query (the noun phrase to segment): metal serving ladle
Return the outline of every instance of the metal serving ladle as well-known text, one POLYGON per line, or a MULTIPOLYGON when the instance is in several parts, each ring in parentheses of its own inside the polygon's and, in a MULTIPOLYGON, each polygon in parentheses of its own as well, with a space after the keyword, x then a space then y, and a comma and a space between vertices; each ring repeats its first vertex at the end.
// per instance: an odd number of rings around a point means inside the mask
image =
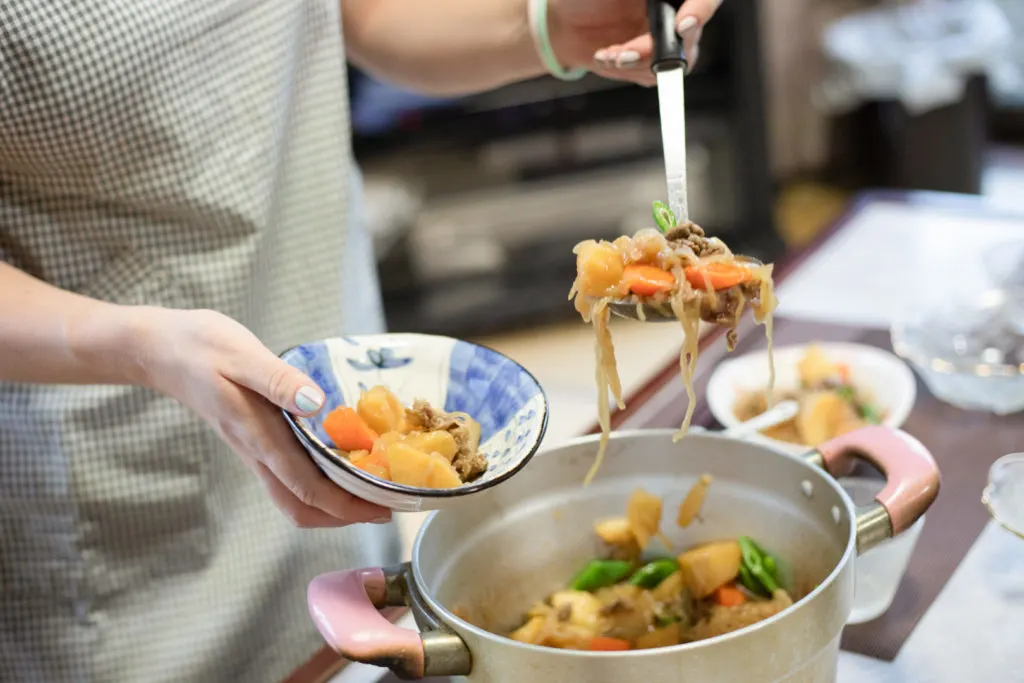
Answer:
MULTIPOLYGON (((658 80, 658 86, 663 144, 670 209, 678 223, 686 223, 689 219, 686 182, 685 113, 683 97, 683 79, 687 67, 682 39, 675 32, 675 17, 683 0, 646 0, 646 7, 653 44, 653 51, 651 68, 658 80)), ((639 304, 627 301, 614 301, 609 303, 609 311, 617 317, 648 322, 672 322, 677 320, 669 304, 639 304)), ((762 265, 759 260, 748 257, 736 257, 755 265, 762 265)))

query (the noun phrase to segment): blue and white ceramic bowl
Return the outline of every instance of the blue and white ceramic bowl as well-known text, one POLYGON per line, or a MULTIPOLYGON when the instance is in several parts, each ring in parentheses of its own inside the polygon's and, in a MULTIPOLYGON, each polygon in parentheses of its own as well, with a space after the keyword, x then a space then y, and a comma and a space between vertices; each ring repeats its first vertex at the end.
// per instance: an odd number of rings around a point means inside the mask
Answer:
POLYGON ((535 378, 518 363, 489 348, 443 336, 412 334, 384 334, 342 337, 304 344, 285 351, 280 357, 312 378, 325 393, 326 403, 318 415, 307 419, 284 412, 287 422, 315 462, 331 480, 354 495, 396 511, 436 510, 504 481, 524 467, 538 449, 546 429, 548 414, 547 397, 535 378), (384 384, 408 407, 418 398, 445 412, 466 412, 481 425, 481 452, 487 460, 488 469, 479 479, 452 489, 433 489, 405 486, 375 477, 353 466, 331 446, 322 426, 323 417, 340 405, 355 405, 362 390, 384 384))

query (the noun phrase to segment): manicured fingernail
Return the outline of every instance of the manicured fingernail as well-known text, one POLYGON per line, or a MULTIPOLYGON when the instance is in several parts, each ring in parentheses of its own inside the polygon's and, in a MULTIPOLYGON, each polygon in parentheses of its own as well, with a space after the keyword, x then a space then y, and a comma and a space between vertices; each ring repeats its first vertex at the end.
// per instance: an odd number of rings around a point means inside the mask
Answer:
POLYGON ((594 61, 601 63, 606 63, 609 58, 609 53, 606 49, 602 49, 595 52, 594 57, 594 61))
POLYGON ((324 397, 320 391, 312 387, 304 386, 297 391, 295 398, 296 407, 303 413, 313 413, 319 410, 323 406, 324 397))
POLYGON ((687 31, 693 28, 697 25, 697 19, 692 16, 687 16, 678 21, 676 28, 677 34, 681 35, 687 31))
POLYGON ((392 522, 391 517, 380 517, 370 520, 370 524, 386 524, 392 522))
POLYGON ((636 65, 640 60, 640 56, 638 52, 631 50, 626 50, 619 54, 615 62, 615 65, 620 68, 627 68, 636 65))

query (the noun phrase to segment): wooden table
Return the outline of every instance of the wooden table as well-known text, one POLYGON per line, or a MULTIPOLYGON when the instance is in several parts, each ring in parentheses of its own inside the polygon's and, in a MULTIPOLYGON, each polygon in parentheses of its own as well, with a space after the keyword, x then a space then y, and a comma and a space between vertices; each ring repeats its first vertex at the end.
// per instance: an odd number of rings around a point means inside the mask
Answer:
MULTIPOLYGON (((1019 415, 1002 417, 960 410, 937 401, 919 382, 917 403, 903 428, 918 437, 934 454, 944 477, 941 494, 932 509, 895 602, 885 615, 871 622, 846 628, 842 649, 885 662, 892 662, 988 523, 987 514, 979 499, 991 461, 1004 454, 1024 448, 1024 419, 1019 415)), ((1019 221, 1020 239, 1024 241, 1024 215, 999 215, 978 198, 920 193, 870 193, 859 198, 841 219, 808 247, 777 265, 776 284, 783 285, 808 266, 808 260, 839 238, 868 209, 883 202, 979 216, 991 215, 993 219, 1019 221)), ((627 400, 627 409, 615 413, 612 420, 615 429, 674 427, 682 420, 687 401, 678 374, 678 364, 672 363, 627 400)), ((852 341, 888 348, 888 332, 863 326, 779 317, 774 335, 777 345, 811 341, 852 341)), ((720 331, 703 338, 695 380, 699 403, 693 424, 714 428, 716 424, 703 399, 709 374, 726 353, 720 331)), ((341 668, 336 656, 324 649, 288 680, 292 683, 325 683, 341 668)), ((740 326, 737 354, 764 347, 764 332, 749 320, 740 326)), ((1019 663, 1024 667, 1024 652, 1019 663)))

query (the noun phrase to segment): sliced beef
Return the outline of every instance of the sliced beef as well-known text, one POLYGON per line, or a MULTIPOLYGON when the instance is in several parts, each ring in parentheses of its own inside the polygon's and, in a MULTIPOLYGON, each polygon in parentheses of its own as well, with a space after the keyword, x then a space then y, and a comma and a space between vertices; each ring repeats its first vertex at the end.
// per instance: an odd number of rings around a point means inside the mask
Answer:
POLYGON ((712 295, 704 291, 697 290, 696 294, 700 297, 701 307, 701 319, 710 323, 733 327, 738 323, 741 302, 758 303, 760 296, 760 284, 756 282, 747 282, 728 289, 717 291, 712 295))
POLYGON ((436 409, 423 400, 415 400, 411 409, 407 409, 407 417, 410 423, 427 431, 447 430, 453 435, 458 449, 452 461, 453 467, 463 482, 469 482, 480 476, 487 468, 486 459, 477 452, 477 444, 473 443, 469 428, 459 419, 436 409))
POLYGON ((691 221, 676 227, 669 231, 666 236, 667 241, 674 246, 688 246, 697 257, 702 257, 725 253, 726 249, 722 242, 716 239, 707 238, 701 227, 691 221))

